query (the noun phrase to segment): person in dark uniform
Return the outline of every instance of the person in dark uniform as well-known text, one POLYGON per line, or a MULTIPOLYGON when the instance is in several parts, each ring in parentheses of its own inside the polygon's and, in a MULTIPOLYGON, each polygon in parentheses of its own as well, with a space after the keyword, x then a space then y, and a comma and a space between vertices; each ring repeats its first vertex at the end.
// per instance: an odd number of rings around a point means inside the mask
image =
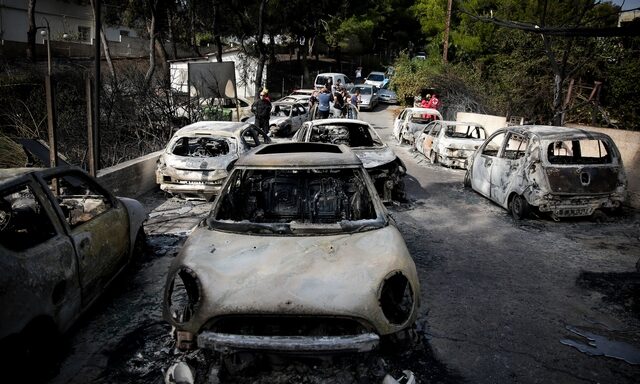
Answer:
POLYGON ((256 126, 261 129, 266 133, 269 134, 269 123, 271 108, 271 104, 268 93, 268 91, 265 87, 260 94, 260 98, 253 103, 251 110, 254 113, 255 117, 256 126))

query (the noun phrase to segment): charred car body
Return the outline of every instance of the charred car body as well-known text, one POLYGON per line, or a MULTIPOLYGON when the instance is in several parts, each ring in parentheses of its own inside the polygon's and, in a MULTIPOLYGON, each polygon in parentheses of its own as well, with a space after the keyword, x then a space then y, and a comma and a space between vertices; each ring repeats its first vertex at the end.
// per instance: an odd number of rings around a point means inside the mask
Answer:
POLYGON ((416 150, 429 158, 432 164, 439 163, 448 167, 453 167, 466 168, 467 164, 467 160, 480 145, 484 142, 487 137, 484 129, 481 125, 474 123, 447 121, 434 121, 425 127, 423 131, 417 136, 415 143, 416 150))
POLYGON ((270 138, 261 130, 252 124, 247 123, 212 121, 202 121, 185 126, 176 132, 159 158, 156 171, 156 180, 161 189, 171 194, 209 199, 218 193, 230 168, 239 157, 253 148, 262 144, 271 142, 270 138))
POLYGON ((394 200, 405 200, 403 177, 406 173, 406 167, 400 158, 384 143, 370 124, 360 120, 344 119, 325 119, 307 122, 294 137, 294 141, 305 142, 315 142, 347 145, 362 162, 374 182, 377 192, 384 202, 390 202, 394 200))
POLYGON ((589 216, 599 209, 615 209, 621 206, 626 196, 626 179, 620 154, 614 142, 605 134, 570 128, 549 126, 515 126, 501 129, 492 134, 474 154, 465 177, 465 184, 510 211, 515 218, 520 219, 526 216, 531 207, 556 219, 577 216, 589 216))
MULTIPOLYGON (((41 356, 50 346, 47 341, 68 330, 83 312, 104 292, 106 287, 142 249, 145 238, 142 225, 148 214, 137 200, 115 197, 82 170, 71 167, 60 167, 49 169, 24 168, 0 170, 0 287, 0 303, 3 307, 0 313, 1 365, 8 364, 10 369, 15 369, 12 363, 26 363, 33 369, 52 356, 41 356)), ((19 372, 28 376, 30 372, 19 372)), ((30 381, 22 377, 24 382, 30 381)))
MULTIPOLYGON (((310 117, 308 108, 306 103, 298 102, 284 102, 277 101, 272 104, 269 122, 269 127, 270 134, 277 136, 289 136, 294 133, 299 129, 303 122, 307 121, 310 117)), ((246 121, 253 123, 255 120, 255 116, 246 121)))
POLYGON ((381 336, 397 334, 407 330, 415 321, 419 304, 419 284, 414 263, 399 232, 378 197, 372 182, 358 158, 345 146, 314 143, 281 143, 261 147, 238 161, 215 202, 209 217, 191 234, 170 269, 165 292, 164 318, 177 329, 177 345, 184 347, 197 335, 197 345, 225 352, 242 350, 288 352, 306 352, 369 351, 377 345, 381 336))
POLYGON ((441 114, 436 109, 409 107, 411 108, 406 108, 394 119, 393 135, 399 144, 405 143, 414 144, 416 133, 423 131, 426 125, 435 120, 442 120, 441 114))

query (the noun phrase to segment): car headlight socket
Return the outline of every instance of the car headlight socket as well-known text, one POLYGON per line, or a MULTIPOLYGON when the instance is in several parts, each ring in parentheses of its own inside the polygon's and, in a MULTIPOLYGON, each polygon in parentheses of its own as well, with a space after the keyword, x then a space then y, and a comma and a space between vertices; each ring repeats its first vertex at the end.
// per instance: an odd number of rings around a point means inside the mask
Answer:
POLYGON ((385 317, 392 325, 401 325, 405 323, 410 319, 414 306, 414 297, 413 290, 409 281, 405 275, 399 270, 388 275, 384 280, 379 291, 379 303, 385 317))
POLYGON ((185 323, 189 321, 195 313, 201 297, 201 288, 200 283, 194 271, 184 266, 177 270, 168 288, 167 297, 167 306, 172 320, 178 323, 185 323))

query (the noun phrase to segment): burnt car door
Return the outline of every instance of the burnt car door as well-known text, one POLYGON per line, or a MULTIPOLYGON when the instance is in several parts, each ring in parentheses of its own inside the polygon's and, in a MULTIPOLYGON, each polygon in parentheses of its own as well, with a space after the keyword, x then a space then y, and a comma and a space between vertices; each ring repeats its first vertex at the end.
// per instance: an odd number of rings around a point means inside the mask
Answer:
POLYGON ((409 110, 408 109, 404 109, 395 120, 394 122, 393 133, 398 142, 401 142, 402 132, 404 124, 406 119, 409 114, 409 110))
POLYGON ((292 104, 291 109, 291 131, 294 132, 298 130, 301 125, 304 121, 304 114, 305 110, 304 109, 301 105, 297 104, 292 104))
POLYGON ((2 306, 0 313, 0 338, 21 332, 28 323, 37 317, 45 316, 50 317, 63 331, 75 318, 81 309, 81 294, 78 277, 77 259, 73 243, 66 233, 53 206, 37 181, 29 174, 3 186, 0 192, 0 265, 0 302, 2 306))
POLYGON ((240 152, 245 152, 262 144, 266 144, 271 142, 271 140, 265 132, 259 128, 253 125, 249 125, 241 130, 240 133, 241 144, 244 150, 240 152))
POLYGON ((433 127, 426 136, 426 137, 422 144, 423 152, 426 156, 430 156, 431 151, 434 150, 434 142, 437 138, 442 130, 442 124, 439 122, 433 122, 433 127))
POLYGON ((87 305, 100 295, 107 285, 128 262, 130 245, 129 228, 129 219, 127 211, 123 204, 110 194, 89 176, 79 171, 72 170, 45 176, 44 180, 48 186, 52 201, 56 201, 57 208, 64 221, 77 253, 83 305, 87 305))
POLYGON ((491 168, 493 163, 497 158, 506 136, 506 132, 503 130, 496 132, 486 140, 484 144, 480 148, 478 153, 476 153, 472 166, 471 179, 472 188, 487 197, 491 198, 491 168))
POLYGON ((491 199, 502 205, 506 205, 506 201, 511 191, 517 190, 519 194, 524 187, 523 173, 519 172, 524 161, 528 146, 529 140, 527 136, 517 133, 511 132, 507 134, 502 150, 497 157, 492 160, 490 177, 491 179, 491 199))
POLYGON ((434 127, 436 123, 437 122, 431 122, 424 127, 422 131, 418 136, 416 140, 415 146, 418 151, 424 154, 424 144, 428 137, 430 132, 434 127))

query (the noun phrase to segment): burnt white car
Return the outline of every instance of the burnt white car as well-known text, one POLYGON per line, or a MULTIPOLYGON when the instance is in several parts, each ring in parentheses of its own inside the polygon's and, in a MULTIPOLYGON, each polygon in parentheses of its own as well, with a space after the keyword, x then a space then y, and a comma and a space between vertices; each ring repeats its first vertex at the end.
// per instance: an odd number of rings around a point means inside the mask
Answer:
POLYGON ((442 116, 436 109, 426 108, 409 107, 404 109, 394 120, 393 130, 392 134, 399 144, 405 143, 414 144, 416 133, 423 131, 426 125, 435 120, 442 120, 442 116))
POLYGON ((216 200, 209 216, 189 237, 171 266, 165 290, 164 317, 176 329, 177 345, 183 348, 196 345, 226 353, 242 350, 281 352, 365 352, 377 347, 381 338, 405 333, 414 324, 417 314, 420 288, 415 266, 402 237, 376 193, 373 183, 360 161, 347 147, 328 144, 290 142, 264 146, 253 151, 238 161, 216 200))
POLYGON ((554 219, 579 216, 589 216, 597 210, 616 210, 625 200, 627 182, 619 150, 608 135, 579 129, 550 126, 514 126, 501 129, 492 134, 473 155, 465 177, 465 184, 510 211, 516 219, 524 219, 531 209, 548 214, 554 219))
POLYGON ((202 121, 185 126, 176 132, 159 158, 156 171, 156 181, 164 191, 184 197, 202 198, 209 200, 218 193, 234 162, 243 154, 253 148, 265 143, 270 143, 271 139, 261 130, 252 124, 235 122, 211 121, 202 121))
MULTIPOLYGON (((310 119, 308 104, 304 103, 287 101, 283 102, 278 101, 272 103, 270 119, 269 120, 269 132, 275 136, 289 136, 296 132, 304 122, 310 119)), ((255 121, 255 117, 247 119, 247 122, 254 123, 255 121)))
POLYGON ((402 179, 406 172, 406 167, 402 161, 387 144, 383 142, 377 133, 369 123, 363 121, 350 119, 322 119, 305 123, 298 133, 293 137, 294 141, 307 142, 315 142, 347 145, 361 161, 373 180, 379 195, 385 203, 395 200, 405 200, 404 183, 402 179))
POLYGON ((57 336, 68 330, 85 311, 104 293, 106 289, 134 258, 142 252, 145 240, 143 224, 148 214, 140 202, 127 198, 117 198, 82 170, 71 166, 46 169, 30 168, 0 169, 0 288, 0 325, 0 365, 9 376, 18 371, 21 382, 31 382, 32 377, 46 375, 45 368, 55 352, 57 336), (19 368, 25 363, 26 369, 19 368))
POLYGON ((448 167, 453 167, 466 168, 467 160, 473 153, 487 138, 485 129, 481 125, 474 123, 450 121, 434 121, 426 126, 423 130, 417 137, 415 141, 415 146, 416 150, 429 158, 432 164, 439 163, 448 167))

